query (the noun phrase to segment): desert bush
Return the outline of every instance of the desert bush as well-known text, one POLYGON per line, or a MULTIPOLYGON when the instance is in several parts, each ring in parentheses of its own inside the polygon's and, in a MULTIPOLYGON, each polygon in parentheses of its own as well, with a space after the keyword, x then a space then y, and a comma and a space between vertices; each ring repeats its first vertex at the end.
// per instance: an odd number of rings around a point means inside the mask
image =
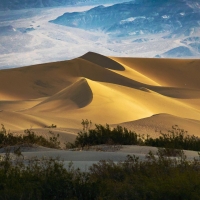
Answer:
POLYGON ((52 132, 50 132, 52 136, 49 139, 49 140, 43 137, 44 136, 39 136, 37 135, 30 129, 25 130, 23 135, 15 135, 9 132, 7 132, 4 126, 3 124, 0 133, 0 148, 17 145, 26 145, 30 146, 36 144, 36 145, 40 145, 45 147, 54 148, 59 148, 60 143, 58 139, 59 138, 59 134, 56 135, 52 132))
POLYGON ((49 126, 45 126, 45 128, 58 128, 56 127, 58 126, 53 124, 49 126))
POLYGON ((42 158, 40 159, 36 158, 30 159, 25 162, 22 158, 20 161, 18 155, 12 155, 9 150, 5 154, 0 157, 0 199, 21 199, 28 200, 26 199, 35 200, 33 199, 42 200, 49 200, 76 199, 95 199, 96 195, 95 185, 96 184, 89 180, 89 174, 81 172, 79 169, 74 169, 72 165, 69 165, 68 168, 65 168, 63 162, 57 158, 58 159, 48 158, 42 158))
POLYGON ((115 127, 117 128, 111 129, 109 125, 107 124, 105 127, 101 125, 95 125, 95 129, 91 129, 87 131, 83 131, 79 132, 77 137, 76 138, 75 142, 75 146, 79 146, 82 147, 90 145, 107 144, 122 144, 127 145, 140 144, 142 140, 141 139, 135 132, 129 131, 125 128, 123 128, 120 126, 115 127))
POLYGON ((86 132, 90 129, 92 125, 92 121, 90 119, 90 121, 87 119, 84 120, 83 118, 81 124, 83 128, 83 131, 87 131, 86 132))
POLYGON ((60 135, 58 134, 55 135, 52 131, 49 131, 49 133, 53 136, 49 137, 49 142, 52 146, 52 148, 60 148, 60 141, 58 140, 60 135))
POLYGON ((120 126, 115 127, 112 130, 108 124, 106 126, 100 125, 95 125, 95 128, 84 131, 79 132, 73 145, 72 143, 70 147, 82 147, 103 144, 109 144, 132 145, 144 145, 149 146, 160 147, 164 148, 165 154, 169 156, 175 156, 180 153, 179 149, 190 150, 200 151, 200 138, 193 135, 192 136, 187 134, 187 131, 181 129, 176 125, 172 127, 172 130, 169 130, 168 133, 164 133, 160 132, 160 136, 157 138, 148 137, 145 139, 141 136, 134 132, 120 126))
POLYGON ((153 146, 158 147, 163 147, 169 149, 180 149, 189 150, 200 151, 200 138, 197 137, 193 135, 188 135, 186 131, 184 129, 180 129, 177 125, 173 126, 172 125, 172 130, 169 130, 168 133, 164 133, 160 132, 160 136, 157 138, 147 138, 145 141, 145 145, 153 146))
POLYGON ((172 159, 159 152, 154 155, 151 151, 147 155, 145 161, 140 161, 139 158, 133 155, 128 155, 126 161, 116 163, 112 161, 101 161, 91 167, 88 172, 82 172, 78 169, 75 169, 72 164, 65 168, 62 161, 58 159, 48 158, 34 158, 24 162, 24 160, 16 154, 12 155, 9 150, 5 154, 0 156, 0 199, 20 199, 24 200, 31 199, 44 200, 46 199, 51 200, 55 199, 64 200, 72 199, 81 200, 109 199, 114 200, 114 199, 141 200, 145 199, 152 200, 174 200, 178 199, 185 200, 191 199, 198 200, 200 195, 200 159, 195 159, 192 161, 187 161, 186 157, 183 155, 177 159, 172 159))
POLYGON ((145 161, 139 161, 138 157, 132 156, 128 156, 125 162, 118 163, 102 161, 97 164, 93 165, 90 169, 91 176, 93 180, 98 181, 100 189, 100 193, 101 199, 135 199, 139 200, 143 199, 156 200, 163 200, 190 199, 198 199, 200 194, 200 184, 199 186, 200 180, 200 165, 199 160, 195 160, 191 162, 187 161, 185 156, 183 155, 177 159, 171 159, 167 157, 163 156, 163 154, 158 153, 154 155, 150 152, 147 156, 145 161))

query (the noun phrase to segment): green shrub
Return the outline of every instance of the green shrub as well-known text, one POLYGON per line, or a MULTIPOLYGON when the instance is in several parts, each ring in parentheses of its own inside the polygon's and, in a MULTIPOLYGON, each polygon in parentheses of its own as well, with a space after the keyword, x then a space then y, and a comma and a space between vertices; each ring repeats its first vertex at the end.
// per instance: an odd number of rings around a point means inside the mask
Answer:
POLYGON ((200 151, 200 138, 193 135, 192 136, 187 134, 187 131, 181 129, 176 125, 172 127, 172 130, 169 130, 168 133, 164 133, 160 132, 160 136, 157 138, 153 138, 149 137, 149 136, 145 139, 136 133, 120 126, 113 129, 111 129, 109 125, 104 126, 100 125, 95 125, 95 128, 84 131, 79 132, 74 143, 69 145, 72 147, 82 147, 103 144, 109 144, 132 145, 144 145, 149 146, 160 147, 164 148, 165 154, 169 156, 175 156, 179 154, 179 149, 189 150, 200 151))
POLYGON ((51 200, 58 199, 56 200, 69 199, 95 199, 97 194, 95 188, 96 183, 89 181, 89 174, 80 172, 78 169, 74 169, 72 165, 69 165, 68 168, 65 168, 63 162, 58 159, 48 158, 34 158, 27 161, 20 159, 18 155, 13 156, 8 150, 4 155, 0 157, 0 199, 21 199, 28 200, 26 199, 35 200, 33 199, 42 200, 51 200))
POLYGON ((75 142, 75 146, 79 146, 81 147, 93 145, 104 144, 120 144, 129 145, 138 144, 142 141, 141 140, 137 134, 135 132, 129 131, 125 128, 120 127, 122 126, 117 126, 116 128, 112 129, 107 124, 105 127, 101 125, 95 125, 95 129, 91 129, 87 131, 79 132, 77 137, 76 138, 75 142))
POLYGON ((154 138, 148 138, 145 140, 145 144, 151 146, 159 147, 163 147, 169 149, 180 149, 189 150, 200 151, 200 138, 197 137, 193 135, 192 136, 187 134, 187 131, 184 130, 179 128, 176 124, 175 126, 172 126, 172 130, 169 130, 168 133, 164 133, 160 132, 161 136, 158 138, 152 139, 154 138))
POLYGON ((182 155, 176 159, 171 159, 164 156, 158 152, 157 155, 154 155, 150 152, 147 156, 145 161, 139 161, 138 157, 132 156, 128 156, 125 162, 118 163, 102 161, 94 165, 90 168, 91 178, 99 183, 101 199, 135 199, 139 200, 143 199, 154 200, 163 200, 190 199, 199 199, 200 191, 200 164, 199 160, 195 160, 191 162, 187 161, 185 155, 182 155))
POLYGON ((59 135, 59 134, 56 135, 52 132, 49 133, 52 135, 49 139, 49 140, 44 138, 43 136, 39 136, 37 135, 30 129, 25 130, 23 135, 14 135, 11 133, 7 132, 3 124, 0 133, 0 148, 17 145, 26 145, 30 146, 35 144, 38 145, 51 148, 59 148, 60 142, 58 141, 59 135))
POLYGON ((65 169, 63 162, 58 159, 46 158, 39 159, 35 158, 25 161, 17 155, 10 154, 9 148, 6 153, 0 157, 0 200, 10 199, 51 200, 55 199, 62 200, 74 199, 79 200, 111 199, 112 200, 131 199, 141 200, 145 199, 152 200, 174 200, 178 199, 185 200, 189 199, 198 200, 200 195, 200 159, 195 159, 192 161, 187 161, 185 156, 183 155, 177 159, 170 159, 159 152, 155 155, 150 152, 146 155, 146 160, 140 161, 137 157, 128 155, 126 161, 116 163, 112 161, 101 161, 91 167, 88 172, 82 172, 78 169, 74 169, 72 163, 65 169))

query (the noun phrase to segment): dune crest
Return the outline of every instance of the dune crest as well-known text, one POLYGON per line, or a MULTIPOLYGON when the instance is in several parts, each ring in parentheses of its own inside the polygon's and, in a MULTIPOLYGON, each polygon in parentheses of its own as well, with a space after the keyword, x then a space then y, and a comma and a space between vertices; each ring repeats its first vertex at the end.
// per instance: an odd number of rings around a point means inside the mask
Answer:
POLYGON ((91 62, 100 66, 104 68, 115 70, 117 70, 122 71, 126 69, 119 63, 115 62, 111 59, 108 57, 92 52, 89 52, 80 57, 81 58, 91 62))
MULTIPOLYGON (((173 59, 125 58, 108 57, 90 52, 80 57, 72 60, 59 62, 49 63, 6 70, 0 70, 0 123, 4 123, 8 128, 13 130, 30 128, 31 124, 36 128, 43 128, 47 125, 55 124, 60 127, 81 129, 81 119, 91 119, 93 123, 110 124, 119 124, 126 121, 141 120, 140 127, 145 127, 147 122, 141 119, 150 117, 148 121, 153 123, 151 124, 152 130, 148 129, 151 133, 159 122, 165 128, 164 123, 172 125, 177 122, 181 125, 186 124, 183 128, 196 127, 200 120, 200 72, 199 68, 200 60, 184 59, 185 60, 173 59), (156 116, 151 117, 150 116, 162 113, 167 113, 156 116), (197 120, 192 122, 185 119, 197 120), (163 124, 159 120, 163 120, 163 124)), ((197 128, 194 128, 194 134, 197 134, 197 128)))
POLYGON ((69 86, 63 89, 57 93, 51 96, 29 110, 29 111, 36 112, 61 112, 73 109, 81 108, 84 107, 89 104, 92 100, 93 96, 92 92, 85 78, 81 78, 69 86))
POLYGON ((136 58, 114 57, 110 57, 114 60, 119 63, 123 65, 126 65, 142 74, 146 76, 163 86, 176 87, 187 88, 200 89, 199 69, 200 63, 200 59, 168 59, 164 58, 160 59, 156 58, 136 58))
MULTIPOLYGON (((194 135, 200 137, 200 131, 199 133, 200 127, 200 120, 194 120, 186 118, 179 117, 172 115, 171 115, 164 113, 160 113, 162 114, 157 114, 149 117, 133 121, 121 123, 120 125, 126 127, 131 130, 133 130, 140 134, 144 134, 145 137, 148 134, 154 137, 159 137, 160 135, 160 131, 163 133, 168 133, 169 130, 172 130, 172 126, 179 126, 177 127, 186 131, 188 135, 194 135)), ((113 125, 114 127, 117 125, 113 125)))

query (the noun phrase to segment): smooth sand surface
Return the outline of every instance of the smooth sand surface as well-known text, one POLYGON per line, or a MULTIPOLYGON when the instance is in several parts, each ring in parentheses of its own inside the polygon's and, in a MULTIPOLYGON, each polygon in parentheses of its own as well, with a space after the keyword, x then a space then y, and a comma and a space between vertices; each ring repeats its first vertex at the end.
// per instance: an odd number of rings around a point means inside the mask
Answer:
POLYGON ((172 59, 140 58, 120 58, 103 56, 95 53, 90 52, 80 57, 72 60, 24 67, 12 69, 0 70, 0 123, 4 124, 6 128, 12 132, 23 133, 23 130, 31 128, 38 133, 48 137, 50 132, 43 127, 53 124, 57 124, 57 128, 52 130, 59 134, 60 132, 62 140, 73 141, 78 131, 82 129, 81 123, 82 119, 87 119, 92 120, 93 124, 104 124, 108 123, 113 125, 120 124, 141 134, 148 134, 152 136, 158 136, 158 132, 168 130, 175 124, 192 134, 199 136, 200 132, 200 59, 172 59))
MULTIPOLYGON (((72 164, 73 162, 73 166, 82 170, 83 171, 88 171, 89 167, 97 163, 101 160, 105 160, 107 161, 111 160, 115 162, 115 163, 124 161, 127 159, 127 155, 131 155, 132 156, 134 155, 140 159, 141 161, 146 159, 146 155, 151 151, 152 153, 156 155, 158 149, 154 147, 143 146, 131 145, 127 145, 125 146, 121 146, 120 150, 114 151, 113 151, 111 147, 110 150, 104 151, 95 151, 94 149, 85 151, 78 151, 60 150, 52 149, 41 147, 30 147, 22 148, 22 152, 24 160, 28 160, 33 158, 36 157, 39 159, 44 158, 54 158, 63 161, 64 165, 67 168, 71 162, 72 164)), ((192 160, 195 158, 199 159, 198 153, 194 151, 184 151, 184 152, 186 156, 187 160, 192 160)), ((0 154, 3 155, 3 151, 1 149, 0 154)), ((97 149, 99 149, 98 146, 97 149)), ((174 159, 173 156, 172 159, 174 159)), ((179 158, 174 158, 177 159, 179 158)))
POLYGON ((176 117, 172 115, 166 114, 157 114, 150 117, 145 118, 133 121, 121 123, 121 124, 112 125, 110 126, 115 127, 118 125, 125 127, 129 130, 135 131, 137 133, 144 136, 146 138, 147 134, 154 138, 157 137, 161 136, 160 132, 163 133, 168 133, 168 131, 171 131, 175 129, 180 129, 185 131, 185 134, 194 135, 200 137, 200 121, 186 118, 176 117))

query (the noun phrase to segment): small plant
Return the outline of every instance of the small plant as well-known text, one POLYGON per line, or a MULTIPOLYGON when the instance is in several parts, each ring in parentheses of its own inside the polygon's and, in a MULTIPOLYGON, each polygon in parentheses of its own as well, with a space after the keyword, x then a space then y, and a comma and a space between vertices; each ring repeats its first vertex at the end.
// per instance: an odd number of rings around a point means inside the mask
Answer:
POLYGON ((52 143, 52 145, 56 148, 60 148, 60 141, 58 140, 60 135, 58 134, 56 135, 51 131, 48 132, 52 135, 49 139, 50 143, 52 143))
POLYGON ((68 142, 63 143, 65 144, 65 149, 69 150, 70 149, 75 149, 76 148, 75 144, 68 142))
POLYGON ((158 148, 158 155, 160 155, 168 157, 181 157, 183 154, 183 150, 179 149, 169 148, 158 148))
POLYGON ((82 118, 82 122, 81 122, 83 129, 83 131, 87 132, 89 129, 90 131, 90 129, 92 125, 91 119, 90 122, 88 119, 84 120, 82 118))
POLYGON ((45 128, 57 128, 57 125, 52 124, 51 126, 45 126, 45 128))

